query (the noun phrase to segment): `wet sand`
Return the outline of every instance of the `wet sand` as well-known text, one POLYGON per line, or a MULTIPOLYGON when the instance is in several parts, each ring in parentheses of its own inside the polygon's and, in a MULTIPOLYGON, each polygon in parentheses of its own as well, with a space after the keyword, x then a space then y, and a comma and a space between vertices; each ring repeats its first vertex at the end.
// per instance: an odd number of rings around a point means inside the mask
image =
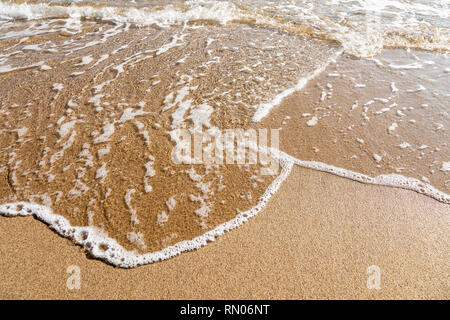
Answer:
POLYGON ((52 232, 46 225, 30 217, 22 218, 0 217, 0 232, 2 239, 0 246, 0 299, 54 298, 63 299, 85 298, 102 299, 138 298, 151 299, 341 299, 349 298, 374 299, 388 298, 449 299, 449 224, 449 206, 412 191, 363 184, 335 176, 294 166, 290 175, 262 212, 241 227, 226 234, 204 248, 161 262, 132 269, 120 269, 87 257, 82 248, 52 232), (67 268, 72 264, 81 268, 81 289, 71 291, 66 288, 67 268), (366 284, 369 275, 365 272, 370 265, 377 265, 381 271, 381 288, 369 290, 366 284))
MULTIPOLYGON (((447 45, 433 28, 431 42, 412 46, 400 39, 394 45, 387 40, 384 50, 371 60, 356 59, 364 45, 351 49, 352 41, 344 41, 342 33, 310 38, 311 30, 273 19, 261 23, 238 14, 232 23, 220 24, 212 7, 201 17, 187 23, 164 28, 145 19, 144 24, 87 17, 10 21, 0 25, 0 97, 0 212, 4 203, 23 201, 41 204, 66 218, 73 227, 89 226, 103 231, 126 249, 139 253, 154 252, 200 235, 254 207, 275 176, 263 176, 258 166, 192 166, 171 163, 176 131, 185 128, 191 132, 231 129, 280 129, 280 149, 299 161, 315 161, 372 176, 391 173, 389 184, 413 189, 443 202, 410 191, 367 185, 296 166, 277 194, 256 218, 205 247, 165 261, 127 271, 87 257, 86 251, 106 253, 116 265, 133 266, 103 239, 94 243, 88 232, 67 228, 59 232, 86 246, 82 249, 33 218, 0 218, 1 247, 0 298, 449 298, 449 196, 430 192, 431 185, 448 193, 450 160, 448 98, 448 55, 416 50, 391 49, 387 47, 438 49, 447 45), (78 292, 66 289, 67 268, 72 265, 81 267, 82 287, 78 292), (381 290, 369 290, 366 285, 369 265, 381 268, 381 290)), ((20 203, 11 208, 22 213, 34 211, 20 203)), ((422 34, 405 31, 411 41, 422 34)), ((59 218, 50 222, 56 230, 61 224, 59 218)), ((12 214, 7 204, 4 215, 12 214)), ((367 177, 358 181, 374 182, 367 177)))
MULTIPOLYGON (((261 174, 258 165, 191 165, 174 163, 172 155, 177 129, 189 129, 191 135, 197 131, 232 129, 247 129, 255 106, 295 84, 298 79, 320 67, 339 47, 326 41, 274 30, 237 24, 229 27, 210 25, 204 28, 174 27, 160 30, 156 27, 140 28, 126 24, 107 24, 96 21, 80 21, 81 31, 73 35, 54 35, 44 42, 38 36, 27 40, 27 45, 16 43, 0 50, 6 52, 8 67, 1 78, 8 86, 0 87, 0 124, 0 205, 20 201, 44 205, 69 220, 71 226, 90 226, 100 229, 126 249, 144 253, 155 252, 185 240, 191 240, 253 208, 275 177, 261 174), (35 69, 44 62, 49 64, 44 70, 35 69), (21 53, 15 53, 15 44, 22 48, 21 53), (250 38, 259 44, 246 45, 250 38)), ((63 22, 42 20, 39 27, 28 21, 5 27, 7 32, 24 32, 23 28, 65 31, 63 22)), ((111 248, 111 244, 99 243, 80 235, 72 237, 92 248, 111 248)), ((108 256, 125 264, 129 262, 109 249, 108 256)))

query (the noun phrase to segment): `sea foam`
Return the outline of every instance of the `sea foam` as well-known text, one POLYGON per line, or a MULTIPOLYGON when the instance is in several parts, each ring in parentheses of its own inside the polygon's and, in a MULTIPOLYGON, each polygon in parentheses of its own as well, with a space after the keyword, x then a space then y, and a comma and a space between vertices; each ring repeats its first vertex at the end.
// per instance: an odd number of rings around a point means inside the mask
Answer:
MULTIPOLYGON (((279 159, 281 166, 281 172, 269 186, 259 200, 258 204, 246 212, 240 212, 236 217, 199 236, 189 240, 182 241, 158 251, 142 254, 127 250, 106 234, 100 229, 90 226, 83 227, 71 226, 67 219, 53 212, 51 208, 33 203, 23 202, 7 203, 0 206, 0 214, 7 216, 33 216, 47 224, 51 225, 54 230, 62 236, 72 239, 85 248, 95 257, 122 268, 132 268, 138 266, 168 259, 184 252, 198 249, 213 241, 224 233, 240 226, 261 211, 270 199, 278 190, 282 183, 290 174, 293 165, 298 165, 302 167, 329 173, 356 181, 368 184, 396 187, 414 191, 431 197, 444 203, 450 204, 450 196, 430 185, 419 180, 396 174, 381 175, 374 177, 315 161, 302 161, 278 150, 269 149, 270 154, 279 159)), ((130 211, 132 211, 131 200, 132 189, 127 195, 127 203, 130 203, 130 211)), ((165 213, 164 220, 168 218, 165 213)))

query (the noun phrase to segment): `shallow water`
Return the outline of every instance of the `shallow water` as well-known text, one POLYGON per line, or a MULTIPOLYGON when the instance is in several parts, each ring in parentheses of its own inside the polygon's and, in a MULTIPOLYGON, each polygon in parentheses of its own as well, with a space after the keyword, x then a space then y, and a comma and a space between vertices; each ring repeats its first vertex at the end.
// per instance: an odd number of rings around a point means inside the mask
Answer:
POLYGON ((61 234, 72 238, 97 256, 119 266, 130 267, 163 259, 202 246, 227 230, 237 227, 260 210, 295 164, 365 182, 408 188, 448 203, 450 150, 448 145, 449 103, 449 1, 361 1, 135 1, 0 1, 0 122, 0 182, 1 210, 5 215, 32 214, 52 225, 61 234), (175 165, 171 159, 175 130, 183 128, 191 131, 259 128, 280 129, 281 168, 276 175, 262 175, 260 165, 175 165))

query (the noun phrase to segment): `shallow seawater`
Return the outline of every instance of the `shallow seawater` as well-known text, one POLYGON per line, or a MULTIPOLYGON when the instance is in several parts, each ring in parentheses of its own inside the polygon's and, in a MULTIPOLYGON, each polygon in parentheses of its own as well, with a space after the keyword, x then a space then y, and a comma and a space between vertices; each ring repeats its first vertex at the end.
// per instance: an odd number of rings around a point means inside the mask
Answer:
POLYGON ((242 224, 262 208, 295 164, 365 182, 407 188, 449 204, 450 171, 449 124, 449 9, 446 1, 335 1, 0 1, 0 22, 0 211, 7 215, 34 215, 51 225, 62 235, 72 238, 98 257, 118 266, 129 267, 165 259, 184 251, 198 248, 225 232, 242 224), (270 156, 281 161, 278 172, 263 175, 262 164, 175 164, 171 154, 176 143, 175 132, 180 129, 212 133, 229 129, 278 129, 280 154, 270 156))

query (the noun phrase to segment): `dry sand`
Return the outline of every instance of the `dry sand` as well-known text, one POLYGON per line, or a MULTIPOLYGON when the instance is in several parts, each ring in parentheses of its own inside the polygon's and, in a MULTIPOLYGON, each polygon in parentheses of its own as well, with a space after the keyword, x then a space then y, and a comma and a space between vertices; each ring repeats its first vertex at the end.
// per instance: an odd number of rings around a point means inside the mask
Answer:
POLYGON ((84 298, 99 299, 141 298, 148 299, 297 299, 391 298, 449 299, 450 250, 449 245, 449 206, 422 195, 409 191, 358 183, 328 174, 296 167, 263 211, 241 227, 226 234, 213 243, 197 251, 186 253, 169 260, 132 269, 121 269, 110 266, 100 261, 87 258, 82 249, 54 233, 42 223, 32 218, 0 218, 0 299, 29 298, 47 299, 51 298, 66 299, 84 298), (71 291, 66 288, 67 268, 72 264, 81 268, 81 289, 71 291), (366 270, 372 264, 381 268, 381 290, 368 290, 366 270))

